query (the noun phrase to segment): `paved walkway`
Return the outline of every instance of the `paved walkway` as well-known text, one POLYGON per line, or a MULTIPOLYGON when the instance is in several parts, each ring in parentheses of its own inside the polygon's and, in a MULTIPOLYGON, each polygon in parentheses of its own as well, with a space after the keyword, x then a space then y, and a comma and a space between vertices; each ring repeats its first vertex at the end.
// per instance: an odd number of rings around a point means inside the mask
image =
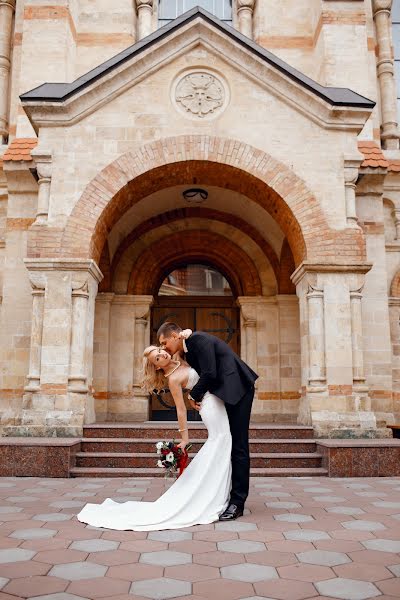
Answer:
POLYGON ((162 479, 70 479, 0 478, 0 600, 14 600, 18 597, 42 600, 79 600, 83 598, 125 600, 162 599, 199 600, 272 599, 277 600, 328 599, 362 600, 379 596, 381 600, 399 600, 400 593, 400 479, 352 479, 300 478, 253 479, 245 516, 233 523, 198 526, 189 529, 158 532, 121 532, 95 528, 80 523, 75 516, 86 502, 102 502, 107 496, 121 502, 131 499, 155 500, 168 484, 162 479))

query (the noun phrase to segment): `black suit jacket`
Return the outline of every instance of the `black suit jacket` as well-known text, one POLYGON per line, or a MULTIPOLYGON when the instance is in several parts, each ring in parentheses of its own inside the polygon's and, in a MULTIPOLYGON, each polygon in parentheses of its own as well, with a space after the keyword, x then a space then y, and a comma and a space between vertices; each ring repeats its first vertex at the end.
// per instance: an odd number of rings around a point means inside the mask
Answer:
POLYGON ((198 372, 200 379, 190 392, 191 397, 199 403, 207 390, 222 399, 225 403, 234 405, 238 403, 241 399, 253 385, 258 376, 248 365, 241 360, 225 342, 214 336, 204 332, 193 332, 186 342, 187 351, 186 356, 187 362, 198 372))

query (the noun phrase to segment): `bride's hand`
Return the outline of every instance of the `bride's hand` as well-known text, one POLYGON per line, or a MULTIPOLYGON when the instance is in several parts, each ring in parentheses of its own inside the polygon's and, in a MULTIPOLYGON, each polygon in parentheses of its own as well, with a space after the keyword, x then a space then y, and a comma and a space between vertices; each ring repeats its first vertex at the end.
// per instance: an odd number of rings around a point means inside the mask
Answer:
POLYGON ((176 446, 179 448, 183 450, 185 450, 185 447, 188 445, 189 441, 187 440, 181 440, 181 442, 176 446))

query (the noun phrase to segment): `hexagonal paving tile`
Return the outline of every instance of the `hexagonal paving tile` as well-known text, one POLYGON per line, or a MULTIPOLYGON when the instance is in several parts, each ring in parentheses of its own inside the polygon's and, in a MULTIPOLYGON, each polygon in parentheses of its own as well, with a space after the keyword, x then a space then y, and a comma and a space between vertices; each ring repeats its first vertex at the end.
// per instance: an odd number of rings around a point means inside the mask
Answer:
POLYGON ((24 598, 42 595, 44 592, 51 593, 61 592, 65 590, 68 585, 68 581, 47 575, 45 576, 39 576, 25 577, 14 579, 7 584, 3 589, 4 593, 15 595, 24 598))
POLYGON ((217 578, 219 577, 219 572, 218 568, 197 564, 189 564, 185 565, 179 565, 165 568, 164 577, 192 582, 204 581, 217 578))
POLYGON ((265 550, 265 544, 260 542, 243 540, 230 540, 219 542, 217 544, 218 549, 226 552, 241 553, 250 553, 257 552, 265 550))
POLYGON ((387 508, 400 509, 400 502, 381 501, 377 501, 372 503, 374 506, 382 508, 387 508))
POLYGON ((0 590, 8 583, 9 579, 4 577, 0 577, 0 590))
POLYGON ((287 539, 297 541, 309 541, 309 542, 326 539, 330 539, 330 537, 327 533, 323 531, 313 530, 295 530, 283 532, 284 537, 287 539))
POLYGON ((319 487, 314 487, 304 488, 303 492, 304 491, 306 493, 331 493, 332 491, 331 489, 318 486, 319 487))
POLYGON ((172 598, 191 594, 191 584, 187 582, 166 578, 160 578, 156 579, 144 580, 141 581, 133 582, 130 589, 130 593, 133 594, 156 600, 165 600, 172 598))
POLYGON ((400 552, 400 541, 385 539, 374 539, 372 540, 361 541, 362 544, 368 549, 386 552, 396 553, 400 552))
POLYGON ((337 576, 342 578, 373 582, 378 582, 387 579, 392 578, 392 574, 388 569, 381 565, 373 565, 369 564, 368 566, 362 563, 352 563, 335 567, 334 570, 337 576))
POLYGON ((49 506, 56 508, 62 508, 60 509, 67 508, 75 508, 82 507, 85 503, 85 501, 78 501, 69 500, 71 501, 65 500, 61 501, 56 501, 50 504, 49 506))
POLYGON ((167 530, 163 531, 153 531, 148 534, 148 539, 153 540, 167 542, 172 542, 192 539, 192 534, 189 532, 180 531, 176 530, 167 530))
POLYGON ((12 506, 0 506, 0 514, 6 514, 17 513, 23 511, 24 509, 20 507, 12 506))
POLYGON ((294 581, 287 579, 279 579, 277 580, 273 580, 258 582, 253 584, 256 593, 265 598, 272 598, 278 600, 303 600, 316 597, 316 591, 314 587, 310 582, 294 581))
POLYGON ((248 523, 241 521, 236 522, 222 522, 216 523, 215 528, 217 530, 234 531, 239 532, 257 530, 257 525, 254 523, 248 523))
POLYGON ((87 558, 87 553, 86 553, 71 549, 71 548, 65 549, 42 551, 38 552, 34 559, 34 562, 41 562, 50 565, 63 564, 68 563, 77 562, 81 560, 83 561, 87 558))
POLYGON ((305 522, 309 522, 314 520, 313 516, 308 515, 292 513, 286 513, 288 514, 284 514, 274 515, 273 518, 278 521, 297 523, 305 522))
POLYGON ((103 576, 107 570, 106 566, 96 564, 88 562, 77 562, 73 563, 67 563, 56 565, 49 571, 49 575, 54 576, 73 581, 83 579, 89 579, 103 576))
POLYGON ((400 564, 395 564, 397 565, 388 566, 388 568, 395 576, 400 578, 400 564))
POLYGON ((145 553, 141 554, 140 561, 142 563, 164 566, 164 567, 182 564, 192 563, 192 558, 191 554, 179 552, 168 550, 145 553))
POLYGON ((90 539, 86 540, 80 540, 72 543, 69 548, 79 550, 86 552, 101 552, 105 551, 114 550, 119 547, 119 542, 115 541, 108 540, 102 539, 90 539))
POLYGON ((358 507, 344 506, 333 506, 335 507, 330 507, 326 508, 327 512, 339 514, 349 515, 353 515, 364 514, 365 512, 364 510, 358 507))
POLYGON ((346 501, 346 498, 339 496, 330 496, 326 495, 328 496, 314 496, 313 499, 316 502, 329 503, 342 502, 346 501))
POLYGON ((334 577, 334 573, 329 567, 317 565, 299 563, 289 566, 278 568, 279 575, 282 579, 286 579, 296 581, 308 582, 312 583, 318 581, 325 580, 334 577))
POLYGON ((49 594, 35 597, 35 600, 87 600, 89 599, 83 597, 72 594, 65 592, 58 592, 60 593, 49 594))
POLYGON ((79 596, 87 597, 95 599, 112 596, 118 596, 124 594, 128 594, 130 586, 130 582, 125 580, 118 580, 108 576, 106 577, 100 577, 75 581, 71 582, 68 588, 67 588, 69 592, 79 596))
POLYGON ((25 561, 30 560, 34 555, 35 557, 36 551, 31 550, 18 548, 7 548, 9 549, 0 550, 0 563, 10 563, 20 561, 25 561))
POLYGON ((278 578, 278 574, 275 568, 251 563, 247 563, 243 564, 230 566, 221 567, 221 576, 226 579, 242 581, 251 583, 266 580, 278 578))
POLYGON ((379 590, 371 583, 351 579, 337 578, 324 581, 316 582, 315 585, 319 593, 326 596, 343 600, 366 600, 380 595, 379 590))
POLYGON ((33 520, 38 520, 48 522, 66 521, 72 519, 73 515, 74 514, 58 513, 48 513, 46 514, 39 514, 32 517, 33 520))
POLYGON ((372 521, 360 520, 350 521, 340 523, 346 529, 356 530, 363 531, 374 531, 386 529, 386 527, 381 523, 372 521))
POLYGON ((39 528, 26 529, 22 529, 16 530, 11 533, 9 537, 26 540, 33 539, 41 539, 53 537, 57 532, 56 530, 38 527, 39 528))
POLYGON ((265 505, 266 507, 276 509, 288 509, 301 508, 301 504, 297 502, 281 502, 278 501, 274 502, 266 502, 265 505))
POLYGON ((311 551, 301 552, 296 555, 299 561, 303 563, 332 567, 337 565, 341 565, 346 563, 350 563, 351 561, 347 554, 340 552, 327 551, 321 550, 309 550, 311 551))

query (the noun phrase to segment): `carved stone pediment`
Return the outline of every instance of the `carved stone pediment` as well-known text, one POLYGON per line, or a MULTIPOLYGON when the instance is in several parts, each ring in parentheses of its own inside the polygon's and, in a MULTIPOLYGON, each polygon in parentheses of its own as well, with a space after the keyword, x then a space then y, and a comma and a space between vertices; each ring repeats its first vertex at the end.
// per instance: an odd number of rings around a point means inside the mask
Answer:
POLYGON ((188 98, 187 90, 181 90, 179 85, 175 88, 178 92, 175 101, 198 119, 221 109, 228 96, 227 87, 223 85, 223 76, 227 66, 240 71, 249 80, 249 87, 255 85, 261 86, 271 94, 271 101, 282 101, 326 129, 350 130, 357 133, 362 129, 374 106, 373 102, 348 89, 323 87, 263 48, 197 7, 114 57, 72 83, 54 83, 44 84, 21 96, 22 105, 36 131, 43 126, 64 126, 74 124, 113 100, 167 65, 183 56, 188 58, 195 53, 198 57, 193 63, 195 73, 205 71, 213 91, 207 96, 206 90, 200 90, 196 84, 198 76, 190 77, 180 87, 191 87, 192 98, 188 98), (210 73, 208 67, 212 63, 220 63, 219 73, 210 73))

